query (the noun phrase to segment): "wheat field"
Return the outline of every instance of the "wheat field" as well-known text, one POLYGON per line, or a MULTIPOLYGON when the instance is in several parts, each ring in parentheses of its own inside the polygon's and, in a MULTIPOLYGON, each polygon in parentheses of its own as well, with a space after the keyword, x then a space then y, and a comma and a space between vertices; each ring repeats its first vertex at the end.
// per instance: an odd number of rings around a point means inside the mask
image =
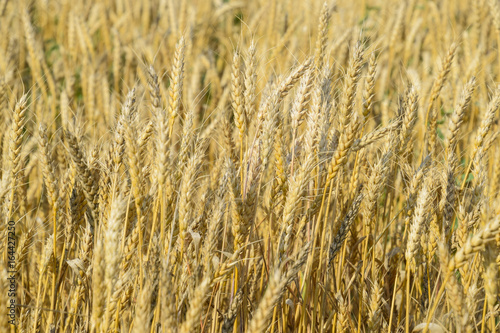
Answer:
POLYGON ((139 333, 194 332, 482 332, 500 332, 500 123, 500 2, 496 0, 247 0, 1 0, 0 5, 0 245, 0 332, 128 332, 139 333))

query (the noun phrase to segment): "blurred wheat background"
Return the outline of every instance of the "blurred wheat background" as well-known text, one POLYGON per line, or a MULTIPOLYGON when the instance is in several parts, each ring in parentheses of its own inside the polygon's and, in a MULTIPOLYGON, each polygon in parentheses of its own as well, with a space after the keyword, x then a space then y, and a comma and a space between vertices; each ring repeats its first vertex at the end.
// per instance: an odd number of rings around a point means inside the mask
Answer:
POLYGON ((244 1, 208 0, 19 0, 0 0, 0 205, 0 332, 438 332, 499 332, 500 199, 500 154, 498 117, 500 101, 500 2, 496 0, 327 0, 266 0, 244 1), (16 326, 8 324, 8 221, 14 221, 16 233, 15 266, 17 271, 16 326))

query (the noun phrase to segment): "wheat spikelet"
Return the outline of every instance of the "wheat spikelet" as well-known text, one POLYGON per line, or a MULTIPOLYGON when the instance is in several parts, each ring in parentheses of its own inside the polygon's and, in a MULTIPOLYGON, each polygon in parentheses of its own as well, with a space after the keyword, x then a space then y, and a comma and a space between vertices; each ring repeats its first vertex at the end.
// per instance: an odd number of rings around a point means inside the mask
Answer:
POLYGON ((26 119, 26 113, 27 95, 23 95, 18 101, 15 107, 11 126, 9 148, 9 163, 10 170, 11 188, 9 200, 9 206, 8 213, 9 217, 12 215, 13 211, 16 189, 19 184, 19 181, 22 177, 21 173, 22 169, 20 152, 21 153, 23 138, 23 131, 26 119))
POLYGON ((437 120, 438 114, 434 104, 438 98, 444 85, 446 79, 450 71, 454 56, 457 48, 457 44, 453 43, 450 48, 445 59, 444 59, 439 73, 435 80, 431 90, 428 105, 426 116, 426 126, 428 121, 429 130, 428 147, 428 151, 432 152, 433 156, 435 154, 437 142, 436 143, 437 120))
POLYGON ((308 249, 308 245, 304 246, 297 255, 297 259, 293 266, 289 269, 287 273, 283 274, 279 266, 273 270, 269 277, 268 287, 253 316, 249 324, 248 329, 249 332, 264 332, 267 328, 269 324, 269 320, 272 315, 272 311, 282 296, 285 288, 291 281, 305 262, 309 253, 308 249))
POLYGON ((487 300, 488 311, 490 312, 490 328, 493 329, 495 328, 496 324, 494 320, 496 313, 497 309, 495 307, 497 303, 498 287, 498 271, 495 260, 494 255, 495 251, 495 247, 491 244, 487 246, 486 250, 484 266, 485 266, 484 277, 485 285, 484 287, 487 300))
POLYGON ((92 328, 98 331, 101 330, 103 316, 105 309, 106 287, 104 283, 106 262, 105 263, 104 240, 99 237, 95 243, 95 248, 92 266, 93 270, 92 281, 92 315, 91 324, 92 328))
POLYGON ((372 292, 370 297, 369 316, 369 320, 368 327, 372 330, 376 330, 380 329, 381 321, 381 311, 380 307, 383 306, 380 304, 382 299, 382 289, 377 281, 372 288, 372 292))
POLYGON ((352 145, 353 145, 356 133, 360 125, 356 117, 355 117, 353 121, 349 124, 346 130, 345 134, 342 135, 336 151, 329 165, 328 170, 327 183, 334 179, 338 172, 341 166, 346 162, 348 153, 349 153, 352 145))
POLYGON ((355 220, 359 211, 360 206, 363 199, 363 195, 359 194, 354 201, 352 205, 351 209, 342 221, 339 229, 329 249, 330 264, 342 246, 347 236, 348 231, 355 220))
POLYGON ((318 72, 322 69, 324 61, 326 44, 328 31, 328 25, 330 17, 330 14, 327 1, 325 2, 321 11, 317 37, 315 51, 315 66, 318 72))
POLYGON ((41 150, 41 159, 42 163, 44 178, 46 184, 51 205, 55 205, 57 200, 57 196, 56 189, 57 184, 55 178, 55 174, 53 168, 53 162, 51 159, 51 155, 49 151, 47 134, 47 130, 44 125, 40 125, 39 132, 40 137, 39 139, 39 143, 41 150))
POLYGON ((361 68, 363 64, 363 57, 364 53, 362 47, 362 45, 359 41, 355 46, 353 51, 353 55, 350 60, 344 84, 344 89, 342 101, 341 112, 341 128, 345 129, 351 118, 352 113, 354 108, 354 100, 357 88, 357 84, 360 78, 361 68))
POLYGON ((169 128, 170 134, 172 133, 174 122, 180 111, 182 98, 183 81, 184 73, 185 42, 184 37, 181 37, 178 43, 176 48, 174 62, 172 72, 172 81, 170 85, 169 92, 170 99, 169 100, 169 106, 168 110, 169 118, 169 128))
POLYGON ((447 77, 451 69, 451 67, 458 45, 454 42, 450 47, 445 58, 444 58, 442 63, 441 68, 432 86, 429 99, 427 113, 428 115, 434 103, 439 96, 444 84, 447 77))
POLYGON ((296 131, 302 122, 303 116, 307 110, 306 105, 308 104, 310 92, 312 87, 313 79, 311 71, 307 71, 305 75, 302 77, 294 103, 292 110, 291 109, 292 130, 296 131))
POLYGON ((179 201, 179 230, 180 248, 182 254, 185 247, 185 241, 187 232, 189 227, 190 221, 191 212, 190 205, 192 199, 193 191, 195 190, 194 186, 201 159, 203 157, 199 152, 191 157, 187 164, 186 169, 181 181, 179 201))
POLYGON ((133 323, 132 332, 136 333, 143 332, 148 332, 150 329, 150 306, 151 301, 150 299, 152 290, 152 286, 148 283, 144 285, 144 286, 140 292, 138 300, 135 311, 134 321, 133 323))
POLYGON ((497 217, 492 220, 488 222, 485 226, 478 231, 470 238, 467 241, 456 253, 455 255, 450 261, 448 265, 448 270, 452 271, 455 269, 460 267, 465 264, 466 260, 479 251, 483 249, 487 242, 492 241, 497 233, 500 226, 500 219, 497 217))
POLYGON ((244 95, 243 86, 241 78, 240 63, 240 55, 238 51, 235 51, 233 58, 233 64, 231 84, 232 88, 231 93, 231 99, 236 127, 238 128, 240 141, 240 145, 243 145, 243 137, 245 133, 246 127, 245 113, 244 106, 244 95))
POLYGON ((419 235, 425 222, 428 201, 430 198, 430 193, 429 185, 424 179, 424 184, 418 196, 416 210, 415 208, 415 213, 409 232, 408 236, 408 240, 405 253, 405 257, 408 262, 412 262, 415 258, 416 253, 418 244, 417 241, 419 235))
MULTIPOLYGON (((446 286, 447 294, 450 299, 450 304, 453 309, 458 326, 463 326, 467 325, 468 319, 468 315, 465 309, 466 305, 464 299, 462 288, 460 284, 457 280, 455 276, 451 276, 448 280, 446 286)), ((445 270, 449 262, 449 256, 447 251, 446 246, 442 241, 438 243, 440 262, 441 265, 445 270)))
POLYGON ((256 47, 254 40, 252 40, 250 45, 248 49, 248 54, 246 64, 246 68, 244 78, 244 87, 245 85, 244 93, 245 120, 249 123, 253 118, 255 111, 256 90, 257 84, 257 70, 256 47))
POLYGON ((447 139, 447 147, 448 151, 454 151, 457 139, 458 131, 463 120, 464 114, 470 102, 473 93, 475 89, 475 77, 472 77, 466 84, 463 89, 460 99, 450 119, 449 126, 449 133, 447 139))
POLYGON ((191 332, 196 329, 199 322, 199 318, 202 313, 204 301, 206 292, 210 285, 210 279, 205 279, 197 286, 193 295, 189 309, 186 315, 186 319, 185 320, 180 327, 180 332, 183 333, 191 332))
POLYGON ((78 175, 78 179, 82 186, 86 199, 92 221, 97 221, 97 216, 96 204, 97 202, 96 197, 97 187, 95 183, 91 172, 87 164, 85 163, 84 158, 79 146, 77 138, 70 132, 66 130, 65 136, 70 152, 71 157, 75 166, 77 170, 78 175))
POLYGON ((489 102, 488 107, 482 120, 479 130, 475 139, 474 148, 472 155, 474 159, 478 151, 482 146, 484 142, 486 136, 490 130, 494 120, 495 114, 500 104, 500 89, 497 89, 489 102))
POLYGON ((123 197, 119 196, 112 199, 110 216, 103 235, 105 256, 104 261, 106 265, 105 275, 104 277, 106 289, 106 298, 109 300, 115 288, 115 284, 117 283, 118 268, 121 257, 119 242, 120 227, 122 223, 122 219, 125 212, 125 205, 126 203, 123 197))
POLYGON ((372 170, 371 174, 366 187, 365 188, 366 192, 365 197, 365 203, 363 208, 364 224, 367 229, 367 233, 370 234, 371 230, 373 229, 374 223, 373 219, 376 215, 377 202, 379 193, 384 181, 389 167, 390 161, 392 155, 392 151, 388 149, 382 156, 372 170))
POLYGON ((374 89, 375 87, 375 78, 377 71, 377 59, 375 53, 372 53, 370 57, 367 76, 365 80, 365 84, 363 92, 363 112, 362 112, 364 119, 364 123, 366 123, 371 112, 373 107, 373 99, 375 95, 374 89))

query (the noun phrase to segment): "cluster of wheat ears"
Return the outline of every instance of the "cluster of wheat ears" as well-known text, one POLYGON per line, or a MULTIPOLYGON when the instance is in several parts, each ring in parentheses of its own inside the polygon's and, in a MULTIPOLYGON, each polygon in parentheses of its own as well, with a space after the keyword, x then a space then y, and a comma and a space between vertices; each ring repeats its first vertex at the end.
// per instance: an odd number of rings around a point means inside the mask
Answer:
POLYGON ((263 0, 248 1, 198 0, 108 0, 100 1, 4 0, 0 2, 0 169, 0 332, 408 332, 498 332, 500 328, 499 289, 500 243, 500 154, 498 114, 500 99, 500 3, 496 0, 339 0, 335 1, 263 0), (9 263, 16 267, 15 327, 9 320, 9 263), (10 225, 15 224, 15 257, 7 254, 10 225))

